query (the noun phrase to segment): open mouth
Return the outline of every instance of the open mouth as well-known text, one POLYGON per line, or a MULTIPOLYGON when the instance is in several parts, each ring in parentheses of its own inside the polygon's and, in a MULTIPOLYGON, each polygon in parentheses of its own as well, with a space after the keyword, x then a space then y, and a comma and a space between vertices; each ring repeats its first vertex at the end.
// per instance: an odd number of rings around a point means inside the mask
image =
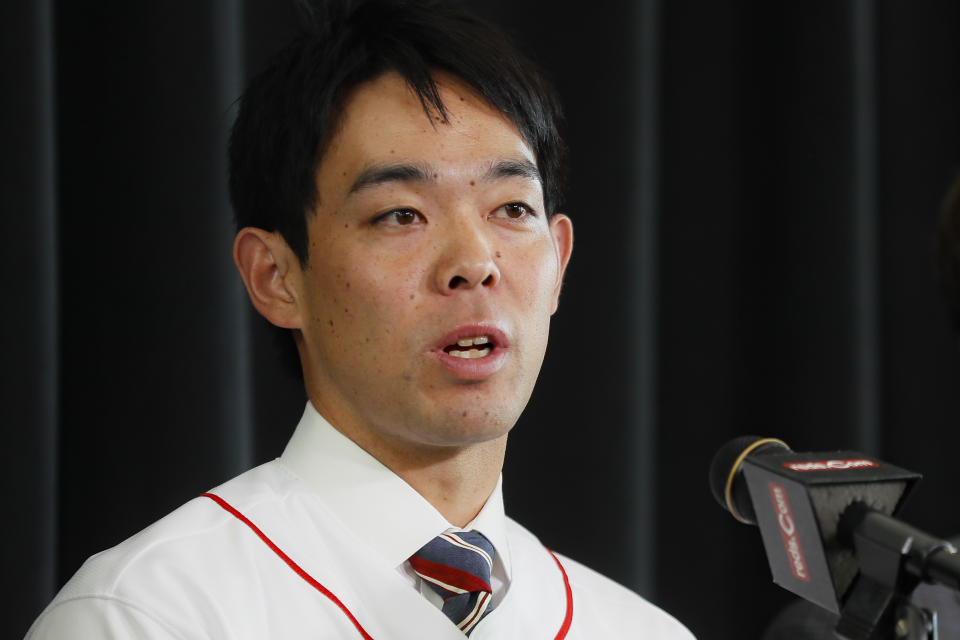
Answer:
POLYGON ((495 346, 487 335, 479 335, 477 336, 461 338, 454 344, 449 345, 443 349, 444 352, 453 357, 465 359, 472 359, 485 357, 491 353, 495 346))

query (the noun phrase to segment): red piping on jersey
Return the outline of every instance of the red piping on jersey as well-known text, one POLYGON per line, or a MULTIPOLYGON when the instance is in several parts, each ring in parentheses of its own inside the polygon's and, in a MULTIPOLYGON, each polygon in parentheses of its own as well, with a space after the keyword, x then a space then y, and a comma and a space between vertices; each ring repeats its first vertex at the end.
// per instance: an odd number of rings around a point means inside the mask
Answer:
POLYGON ((555 554, 549 549, 547 549, 557 564, 563 577, 566 596, 566 612, 565 617, 560 629, 556 635, 555 640, 563 640, 566 636, 572 623, 573 605, 572 591, 566 571, 555 554))
POLYGON ((228 512, 246 525, 276 554, 296 573, 308 583, 338 606, 354 625, 365 640, 373 640, 346 606, 330 591, 311 576, 288 556, 253 523, 241 513, 220 497, 211 493, 205 493, 201 496, 210 498, 228 512))
MULTIPOLYGON (((249 519, 219 496, 212 493, 205 493, 200 496, 209 498, 248 527, 278 556, 298 575, 318 591, 334 603, 349 619, 365 640, 373 640, 355 617, 338 597, 311 576, 286 554, 249 519)), ((573 605, 572 592, 568 577, 557 556, 547 549, 557 564, 563 577, 566 596, 566 613, 560 629, 554 640, 562 640, 566 637, 572 622, 573 605)))

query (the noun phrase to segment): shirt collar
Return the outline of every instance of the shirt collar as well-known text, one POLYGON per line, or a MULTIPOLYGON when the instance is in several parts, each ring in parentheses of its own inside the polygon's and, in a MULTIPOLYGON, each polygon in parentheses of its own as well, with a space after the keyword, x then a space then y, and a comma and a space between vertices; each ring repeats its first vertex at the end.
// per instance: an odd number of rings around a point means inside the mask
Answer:
MULTIPOLYGON (((308 402, 302 418, 279 460, 297 475, 352 532, 372 549, 380 553, 390 566, 399 567, 422 546, 444 531, 457 530, 424 498, 402 479, 332 426, 308 402), (403 527, 394 527, 390 523, 403 522, 403 527)), ((502 476, 479 514, 463 529, 480 531, 491 541, 508 579, 511 573, 510 552, 506 536, 506 521, 502 496, 502 476)))

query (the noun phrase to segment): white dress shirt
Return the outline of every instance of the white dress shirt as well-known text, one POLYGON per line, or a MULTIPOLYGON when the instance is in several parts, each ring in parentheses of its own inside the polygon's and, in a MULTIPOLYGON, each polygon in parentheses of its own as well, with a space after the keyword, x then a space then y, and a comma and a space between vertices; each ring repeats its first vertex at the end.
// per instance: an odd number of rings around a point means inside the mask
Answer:
MULTIPOLYGON (((404 640, 463 640, 464 636, 440 610, 431 590, 422 587, 406 561, 414 552, 452 526, 414 489, 326 422, 310 404, 282 456, 233 479, 211 491, 224 506, 209 497, 198 497, 119 545, 90 558, 56 596, 27 633, 27 640, 79 638, 141 638, 153 640, 276 639, 294 638, 404 640)), ((571 613, 567 640, 638 638, 646 640, 692 640, 692 635, 673 618, 630 591, 568 558, 552 555, 529 532, 504 515, 500 482, 477 517, 466 528, 482 532, 496 548, 492 582, 495 607, 472 632, 471 640, 553 640, 571 613)))
POLYGON ((279 460, 300 477, 309 488, 340 517, 346 527, 356 532, 359 538, 382 557, 386 565, 396 567, 420 593, 440 607, 443 599, 419 579, 407 560, 425 544, 444 531, 475 530, 485 535, 495 547, 494 565, 491 574, 491 585, 494 590, 492 605, 497 606, 509 583, 510 553, 506 535, 506 522, 500 481, 479 514, 463 529, 455 528, 428 502, 401 479, 333 427, 308 403, 304 417, 279 460), (392 523, 403 523, 403 529, 390 528, 392 523))

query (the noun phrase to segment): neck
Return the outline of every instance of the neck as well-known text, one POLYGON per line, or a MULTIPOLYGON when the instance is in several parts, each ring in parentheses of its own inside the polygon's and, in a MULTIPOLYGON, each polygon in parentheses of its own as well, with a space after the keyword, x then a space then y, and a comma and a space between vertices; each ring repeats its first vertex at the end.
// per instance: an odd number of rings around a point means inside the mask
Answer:
POLYGON ((504 461, 507 438, 506 432, 489 440, 447 445, 427 444, 411 439, 407 433, 400 435, 380 429, 372 429, 324 404, 319 398, 311 396, 311 402, 330 424, 402 479, 429 502, 452 526, 463 527, 476 517, 496 487, 504 461))
POLYGON ((457 527, 463 527, 476 517, 495 488, 503 465, 507 436, 503 435, 497 439, 448 450, 421 451, 417 456, 400 458, 393 460, 378 459, 418 492, 440 512, 448 522, 457 527))
POLYGON ((507 438, 506 434, 492 440, 458 446, 434 446, 402 444, 373 437, 368 433, 347 431, 334 426, 407 483, 440 512, 448 522, 457 527, 463 527, 476 517, 495 488, 503 465, 507 438))

